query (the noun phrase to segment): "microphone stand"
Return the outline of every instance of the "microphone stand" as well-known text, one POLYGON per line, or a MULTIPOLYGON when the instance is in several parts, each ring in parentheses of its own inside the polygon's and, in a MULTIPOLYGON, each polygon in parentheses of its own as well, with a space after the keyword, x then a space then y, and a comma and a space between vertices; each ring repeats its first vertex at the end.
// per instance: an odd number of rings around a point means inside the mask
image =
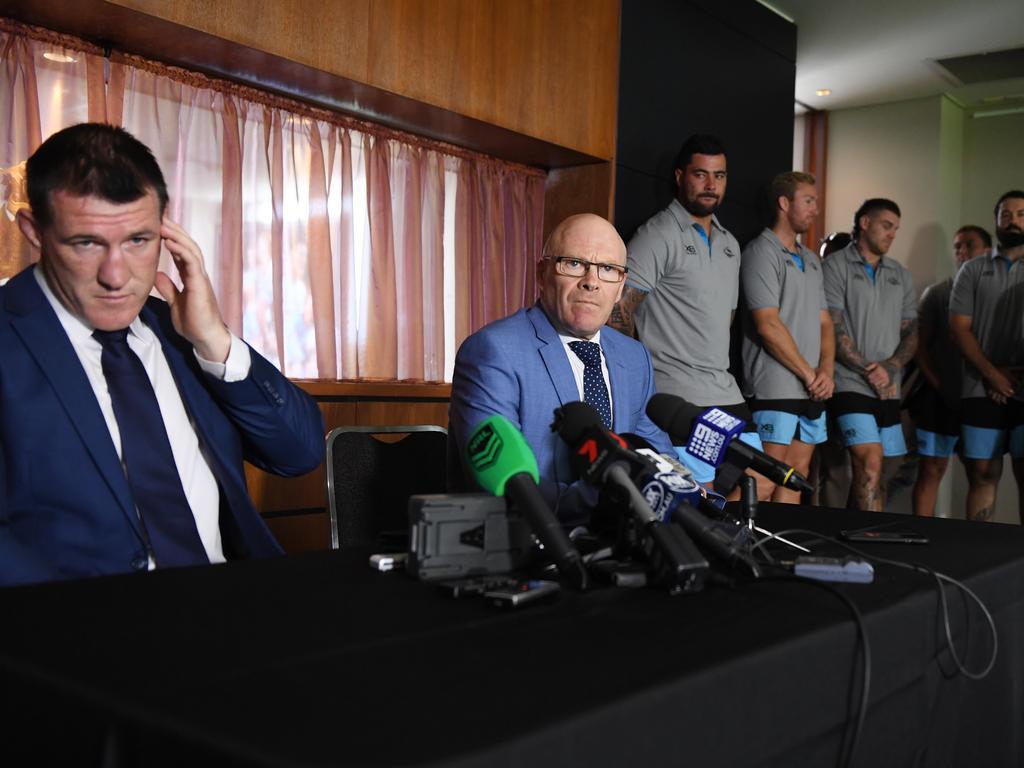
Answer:
POLYGON ((755 477, 745 473, 740 480, 741 492, 741 501, 743 512, 747 520, 747 525, 751 536, 748 542, 752 541, 754 532, 762 534, 805 553, 810 554, 811 550, 803 546, 782 537, 776 535, 772 532, 756 525, 754 521, 757 513, 758 503, 755 477))

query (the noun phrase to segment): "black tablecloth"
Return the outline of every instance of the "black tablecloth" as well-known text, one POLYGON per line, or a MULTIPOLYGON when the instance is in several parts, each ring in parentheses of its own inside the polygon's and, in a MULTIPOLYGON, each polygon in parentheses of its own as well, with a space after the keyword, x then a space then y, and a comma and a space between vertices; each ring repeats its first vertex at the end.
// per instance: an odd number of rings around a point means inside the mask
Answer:
MULTIPOLYGON (((102 754, 113 765, 358 765, 559 766, 572 765, 835 765, 860 693, 858 636, 848 608, 831 593, 802 583, 774 579, 673 597, 655 589, 599 589, 504 612, 476 600, 455 600, 401 573, 379 574, 368 567, 365 553, 321 552, 275 559, 0 590, 0 701, 4 725, 0 755, 41 763, 52 758, 87 765, 102 754)), ((872 656, 870 702, 855 765, 1019 766, 1024 758, 1024 531, 1014 526, 763 505, 760 523, 774 529, 807 527, 826 532, 894 523, 932 538, 929 545, 864 545, 876 554, 925 563, 965 582, 985 601, 997 621, 1000 647, 996 667, 984 681, 972 681, 957 673, 943 638, 934 579, 890 566, 877 566, 873 585, 838 585, 864 615, 872 656)), ((990 639, 978 614, 955 595, 950 598, 957 645, 972 670, 983 666, 990 639)))

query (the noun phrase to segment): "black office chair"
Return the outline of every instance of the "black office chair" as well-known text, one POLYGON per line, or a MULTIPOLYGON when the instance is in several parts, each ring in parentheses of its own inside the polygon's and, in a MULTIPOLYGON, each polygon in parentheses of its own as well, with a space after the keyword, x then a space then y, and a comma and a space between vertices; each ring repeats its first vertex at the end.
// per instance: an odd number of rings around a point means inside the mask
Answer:
POLYGON ((326 437, 326 477, 332 548, 369 547, 378 551, 403 551, 408 547, 408 499, 410 495, 445 492, 447 432, 443 427, 432 425, 412 426, 378 426, 340 427, 332 430, 326 437))

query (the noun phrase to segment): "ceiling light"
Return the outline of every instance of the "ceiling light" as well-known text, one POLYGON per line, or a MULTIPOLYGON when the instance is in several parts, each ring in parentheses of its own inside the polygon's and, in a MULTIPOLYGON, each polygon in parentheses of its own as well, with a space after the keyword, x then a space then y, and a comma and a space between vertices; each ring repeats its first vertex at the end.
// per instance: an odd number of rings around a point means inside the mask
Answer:
POLYGON ((822 88, 815 91, 817 96, 822 97, 831 95, 832 92, 831 89, 826 88, 822 88))
POLYGON ((60 63, 73 63, 77 61, 76 58, 68 54, 52 52, 44 52, 43 57, 48 60, 60 63))
POLYGON ((1024 107, 1000 109, 975 112, 972 116, 974 118, 983 118, 994 117, 1024 113, 1024 107))

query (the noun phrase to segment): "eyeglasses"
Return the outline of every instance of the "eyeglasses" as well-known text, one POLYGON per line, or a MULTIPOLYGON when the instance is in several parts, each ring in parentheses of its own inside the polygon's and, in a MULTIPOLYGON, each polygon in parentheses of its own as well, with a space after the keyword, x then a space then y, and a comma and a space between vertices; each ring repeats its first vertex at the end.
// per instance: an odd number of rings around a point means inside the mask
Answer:
POLYGON ((628 272, 628 268, 615 264, 594 262, 579 258, 566 256, 558 257, 545 256, 544 259, 554 260, 556 271, 562 275, 575 278, 581 278, 588 273, 591 266, 596 267, 598 278, 602 281, 610 283, 621 283, 628 272))

